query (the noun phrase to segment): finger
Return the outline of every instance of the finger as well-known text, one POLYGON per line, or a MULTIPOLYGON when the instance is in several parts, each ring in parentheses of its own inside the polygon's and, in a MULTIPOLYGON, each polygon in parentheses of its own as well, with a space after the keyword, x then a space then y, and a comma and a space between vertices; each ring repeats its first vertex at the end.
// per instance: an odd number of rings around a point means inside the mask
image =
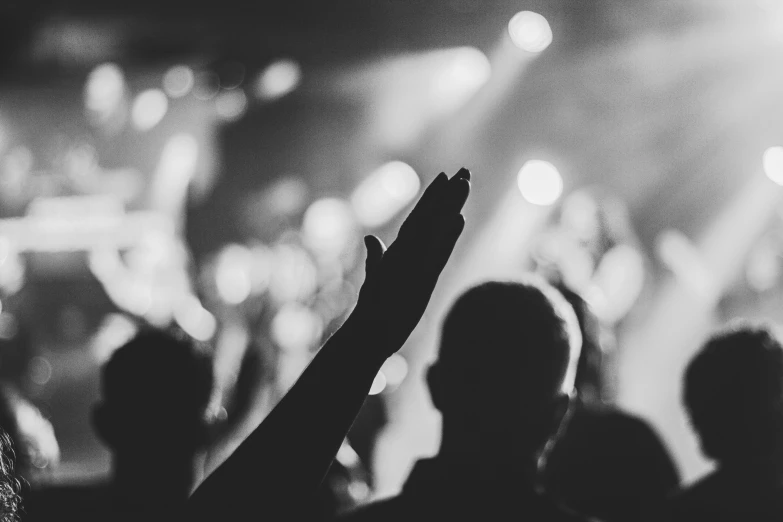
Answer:
POLYGON ((365 269, 366 274, 369 274, 373 272, 379 267, 386 249, 384 243, 377 237, 373 235, 367 235, 364 239, 367 252, 367 256, 366 260, 365 269))
POLYGON ((430 184, 401 226, 398 237, 406 235, 415 234, 427 220, 437 212, 439 204, 449 189, 449 179, 445 173, 440 173, 430 184))
POLYGON ((451 178, 451 182, 452 181, 456 179, 465 179, 469 181, 471 180, 471 173, 467 168, 463 167, 451 178))
POLYGON ((446 215, 455 214, 459 214, 461 211, 470 193, 471 187, 471 183, 467 178, 455 176, 450 182, 449 191, 447 195, 441 212, 446 215))
POLYGON ((464 229, 465 224, 465 220, 463 216, 459 215, 448 217, 443 225, 437 238, 433 245, 430 255, 431 266, 437 277, 445 266, 453 252, 456 244, 464 229))

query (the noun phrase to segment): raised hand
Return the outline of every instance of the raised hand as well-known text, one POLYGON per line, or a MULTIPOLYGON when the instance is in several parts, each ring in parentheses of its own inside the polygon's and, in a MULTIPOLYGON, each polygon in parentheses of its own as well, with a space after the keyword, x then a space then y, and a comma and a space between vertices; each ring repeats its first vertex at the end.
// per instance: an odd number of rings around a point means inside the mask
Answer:
POLYGON ((391 355, 401 347, 418 323, 426 308, 438 279, 464 227, 465 221, 460 212, 470 192, 470 172, 465 167, 450 179, 443 173, 439 174, 426 190, 401 227, 398 237, 387 250, 380 239, 371 235, 365 238, 367 250, 366 276, 353 317, 359 318, 362 323, 373 327, 378 350, 383 350, 385 356, 391 355))

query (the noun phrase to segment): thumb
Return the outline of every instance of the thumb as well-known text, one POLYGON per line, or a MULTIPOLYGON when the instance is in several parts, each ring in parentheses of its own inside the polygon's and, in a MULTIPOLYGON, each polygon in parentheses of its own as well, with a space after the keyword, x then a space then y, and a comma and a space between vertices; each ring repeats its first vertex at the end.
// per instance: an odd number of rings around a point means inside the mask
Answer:
POLYGON ((367 235, 364 239, 367 252, 367 257, 365 267, 365 271, 367 275, 373 273, 379 266, 386 249, 386 247, 382 241, 377 237, 373 235, 367 235))

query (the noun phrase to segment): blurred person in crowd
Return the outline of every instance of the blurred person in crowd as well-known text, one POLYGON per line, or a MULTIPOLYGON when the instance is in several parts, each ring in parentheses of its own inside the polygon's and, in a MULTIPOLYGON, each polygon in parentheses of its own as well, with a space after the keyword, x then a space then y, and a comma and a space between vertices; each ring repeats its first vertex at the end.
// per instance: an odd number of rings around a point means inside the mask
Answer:
POLYGON ((101 376, 102 402, 94 407, 93 418, 95 429, 112 452, 112 476, 109 483, 101 484, 52 487, 33 493, 28 504, 29 519, 34 521, 139 520, 169 520, 180 512, 198 477, 198 456, 208 441, 208 427, 206 409, 212 389, 212 368, 210 358, 184 337, 158 330, 148 330, 140 333, 114 352, 103 368, 101 376))
POLYGON ((666 507, 666 515, 659 519, 679 522, 696 520, 765 522, 783 520, 783 347, 779 339, 769 327, 740 323, 711 338, 686 368, 684 380, 684 403, 701 444, 702 452, 718 464, 715 471, 673 497, 666 507))
POLYGON ((537 491, 540 455, 548 442, 560 431, 572 403, 576 370, 581 343, 579 327, 573 310, 556 290, 542 281, 532 279, 526 282, 488 282, 470 289, 459 298, 448 313, 443 326, 439 358, 428 372, 427 379, 433 404, 442 413, 442 445, 436 457, 416 463, 399 497, 372 504, 348 516, 349 522, 399 520, 495 520, 576 521, 582 519, 560 507, 545 494, 537 491))
POLYGON ((602 352, 600 344, 600 323, 587 304, 580 296, 560 285, 559 290, 574 309, 580 326, 583 342, 576 377, 577 401, 566 431, 547 457, 544 479, 545 489, 565 505, 579 512, 608 522, 633 520, 655 508, 679 486, 679 475, 671 456, 655 431, 644 421, 602 401, 602 352))
POLYGON ((95 407, 93 419, 96 431, 112 452, 113 476, 106 507, 112 513, 149 516, 174 512, 184 504, 197 480, 197 458, 208 442, 207 406, 212 393, 213 379, 211 358, 186 338, 155 329, 139 334, 115 352, 102 370, 102 402, 95 407))
POLYGON ((642 290, 646 276, 645 262, 640 242, 633 227, 626 204, 602 188, 594 187, 578 189, 567 196, 534 247, 532 255, 533 270, 551 281, 558 281, 564 286, 588 298, 593 306, 593 312, 606 324, 613 325, 622 320, 637 301, 642 290))
POLYGON ((196 490, 187 503, 184 518, 189 521, 298 520, 303 519, 324 476, 338 452, 352 423, 363 403, 377 373, 386 359, 400 349, 422 317, 439 277, 461 234, 465 223, 461 211, 470 191, 470 172, 463 168, 450 179, 443 173, 439 174, 426 190, 403 224, 395 242, 387 249, 376 236, 366 236, 366 276, 355 307, 342 327, 326 342, 282 400, 233 453, 196 490))
POLYGON ((15 458, 13 444, 9 435, 0 426, 0 522, 19 522, 22 508, 22 501, 20 493, 21 486, 20 482, 15 473, 15 458))

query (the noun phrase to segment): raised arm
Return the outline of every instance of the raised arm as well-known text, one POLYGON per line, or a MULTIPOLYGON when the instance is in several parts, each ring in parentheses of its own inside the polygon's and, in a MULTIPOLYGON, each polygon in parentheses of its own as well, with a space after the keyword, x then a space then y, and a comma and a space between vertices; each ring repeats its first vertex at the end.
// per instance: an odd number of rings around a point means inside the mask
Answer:
POLYGON ((186 509, 186 520, 203 520, 227 522, 294 519, 298 508, 310 500, 332 461, 366 397, 375 376, 386 358, 401 348, 422 316, 437 281, 464 227, 464 219, 460 213, 470 191, 470 172, 463 168, 450 180, 443 172, 431 183, 402 226, 395 242, 387 250, 376 236, 365 237, 367 249, 366 276, 355 308, 343 326, 329 339, 284 398, 263 422, 239 447, 193 494, 186 509))

